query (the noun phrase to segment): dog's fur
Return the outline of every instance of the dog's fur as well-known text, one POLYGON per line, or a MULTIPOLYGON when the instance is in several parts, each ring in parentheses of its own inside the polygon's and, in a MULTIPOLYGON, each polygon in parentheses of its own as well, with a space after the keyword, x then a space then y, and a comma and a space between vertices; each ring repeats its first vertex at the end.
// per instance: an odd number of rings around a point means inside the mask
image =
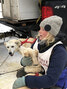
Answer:
MULTIPOLYGON (((29 73, 29 75, 35 75, 35 73, 37 73, 38 71, 38 73, 42 71, 42 68, 37 59, 38 54, 38 50, 33 50, 31 47, 30 49, 31 45, 32 44, 28 44, 28 43, 21 46, 21 40, 25 41, 23 40, 25 39, 17 39, 19 40, 14 39, 12 40, 11 40, 7 42, 4 43, 6 47, 7 48, 10 55, 11 55, 12 57, 17 50, 20 54, 21 53, 22 56, 24 57, 24 56, 28 57, 28 56, 32 57, 32 63, 33 61, 32 66, 27 66, 24 68, 26 73, 29 73), (34 66, 35 65, 37 66, 34 66)), ((26 86, 24 87, 18 89, 29 89, 31 88, 27 88, 26 86)))

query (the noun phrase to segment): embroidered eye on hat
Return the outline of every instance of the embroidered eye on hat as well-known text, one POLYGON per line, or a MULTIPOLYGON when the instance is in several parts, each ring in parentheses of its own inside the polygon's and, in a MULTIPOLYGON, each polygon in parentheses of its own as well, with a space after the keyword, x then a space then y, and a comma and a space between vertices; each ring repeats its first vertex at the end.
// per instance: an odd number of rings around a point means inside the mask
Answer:
POLYGON ((56 36, 59 32, 63 23, 63 22, 62 18, 56 15, 52 16, 51 16, 47 18, 46 18, 40 23, 40 27, 43 27, 44 30, 49 31, 52 35, 56 36))

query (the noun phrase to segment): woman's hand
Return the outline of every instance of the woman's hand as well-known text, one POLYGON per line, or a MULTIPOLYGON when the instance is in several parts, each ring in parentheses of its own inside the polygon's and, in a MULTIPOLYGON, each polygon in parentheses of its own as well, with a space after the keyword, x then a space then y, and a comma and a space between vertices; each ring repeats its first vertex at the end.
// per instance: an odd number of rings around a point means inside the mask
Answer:
POLYGON ((21 77, 16 80, 15 81, 13 85, 13 89, 15 89, 23 87, 26 85, 25 82, 25 76, 24 76, 22 77, 21 77))
POLYGON ((28 66, 32 65, 32 58, 30 57, 23 57, 20 62, 22 66, 25 66, 23 67, 28 66))

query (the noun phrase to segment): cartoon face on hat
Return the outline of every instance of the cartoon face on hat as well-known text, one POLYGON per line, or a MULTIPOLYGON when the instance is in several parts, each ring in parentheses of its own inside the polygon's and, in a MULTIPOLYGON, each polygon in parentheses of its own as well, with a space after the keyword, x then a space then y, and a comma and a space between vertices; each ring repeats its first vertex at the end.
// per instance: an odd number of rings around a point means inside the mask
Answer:
POLYGON ((63 23, 63 21, 61 17, 54 15, 55 16, 51 16, 47 18, 46 18, 40 23, 40 27, 43 27, 44 29, 45 30, 52 34, 52 35, 56 36, 58 34, 63 23))

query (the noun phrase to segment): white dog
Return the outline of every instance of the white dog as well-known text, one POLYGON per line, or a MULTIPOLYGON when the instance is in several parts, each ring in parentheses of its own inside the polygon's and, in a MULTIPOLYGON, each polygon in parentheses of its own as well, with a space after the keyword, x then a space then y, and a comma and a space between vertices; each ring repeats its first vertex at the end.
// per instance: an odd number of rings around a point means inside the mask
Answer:
MULTIPOLYGON (((25 72, 29 73, 28 72, 39 72, 43 69, 40 68, 39 62, 38 63, 37 56, 38 56, 38 50, 34 50, 34 49, 30 48, 31 44, 27 45, 28 43, 27 44, 26 43, 24 45, 21 45, 21 42, 20 39, 17 40, 17 39, 13 39, 8 41, 8 42, 5 42, 4 44, 6 47, 10 55, 13 56, 15 52, 19 52, 22 55, 23 58, 24 56, 29 57, 29 56, 32 57, 32 61, 33 61, 33 63, 32 66, 27 66, 25 67, 25 72), (37 65, 37 66, 35 66, 35 69, 34 69, 34 65, 37 65), (35 70, 33 71, 33 70, 35 70), (27 47, 27 48, 26 48, 27 47)), ((25 39, 21 39, 22 40, 24 41, 25 39)), ((30 40, 29 40, 30 41, 30 40)))
MULTIPOLYGON (((24 68, 26 73, 29 73, 29 75, 36 75, 34 74, 37 73, 38 71, 38 73, 42 71, 42 68, 37 59, 38 54, 38 50, 33 50, 31 47, 30 49, 31 45, 32 44, 26 45, 29 43, 22 45, 21 44, 21 40, 25 41, 23 40, 25 39, 21 39, 15 40, 17 39, 11 39, 13 40, 9 40, 9 41, 4 43, 10 55, 13 56, 16 51, 18 51, 24 58, 24 56, 28 57, 28 56, 32 57, 32 66, 27 66, 24 68), (36 66, 35 67, 35 65, 36 65, 36 66), (30 74, 30 73, 31 73, 32 74, 30 74)), ((19 88, 22 89, 27 89, 27 87, 21 87, 23 88, 19 88)), ((23 42, 22 41, 22 43, 23 43, 23 42)))

